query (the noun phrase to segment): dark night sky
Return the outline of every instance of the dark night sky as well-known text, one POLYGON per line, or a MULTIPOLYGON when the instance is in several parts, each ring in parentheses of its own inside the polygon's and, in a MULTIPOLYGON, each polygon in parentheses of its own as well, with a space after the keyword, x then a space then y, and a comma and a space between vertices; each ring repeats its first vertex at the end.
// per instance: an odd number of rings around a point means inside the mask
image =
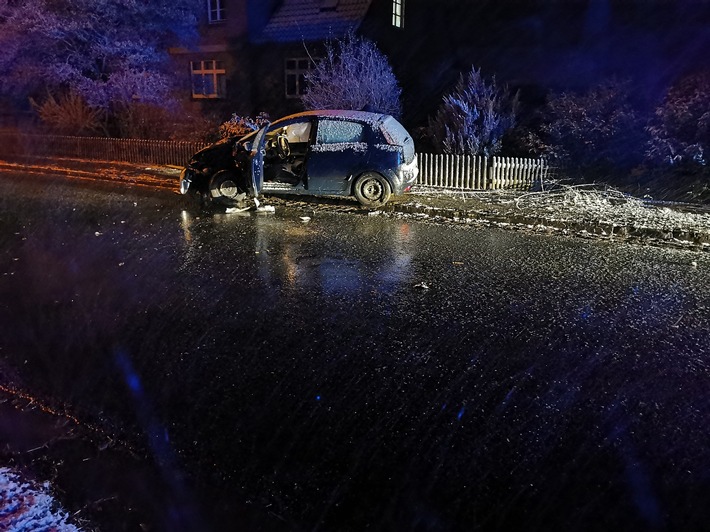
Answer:
POLYGON ((652 103, 678 78, 692 71, 710 67, 710 0, 468 0, 407 0, 405 30, 378 41, 389 57, 402 84, 416 87, 415 91, 407 91, 411 98, 410 107, 427 106, 424 99, 418 103, 416 97, 447 92, 460 73, 467 71, 473 66, 481 67, 484 77, 496 75, 498 79, 515 87, 525 87, 530 95, 543 93, 548 90, 583 89, 614 76, 633 81, 642 100, 652 103))

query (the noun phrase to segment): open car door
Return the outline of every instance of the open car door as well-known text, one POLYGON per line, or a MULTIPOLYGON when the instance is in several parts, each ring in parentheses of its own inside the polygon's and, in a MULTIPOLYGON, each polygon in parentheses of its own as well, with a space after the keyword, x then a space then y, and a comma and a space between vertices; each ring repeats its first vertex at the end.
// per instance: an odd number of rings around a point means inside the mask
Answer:
POLYGON ((251 188, 249 191, 252 196, 257 198, 262 188, 263 180, 263 167, 265 151, 265 147, 266 133, 270 124, 268 124, 261 128, 254 139, 250 156, 251 162, 251 180, 249 184, 251 188))

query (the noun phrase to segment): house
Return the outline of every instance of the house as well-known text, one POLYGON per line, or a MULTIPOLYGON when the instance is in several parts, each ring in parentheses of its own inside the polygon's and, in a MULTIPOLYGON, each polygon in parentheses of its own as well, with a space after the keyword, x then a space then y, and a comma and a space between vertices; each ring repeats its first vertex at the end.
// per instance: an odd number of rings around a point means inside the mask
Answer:
MULTIPOLYGON (((199 28, 201 39, 196 49, 170 49, 178 69, 189 75, 189 97, 194 106, 208 113, 213 112, 227 118, 233 112, 250 116, 265 110, 273 117, 303 110, 299 100, 306 87, 305 76, 322 54, 327 40, 340 38, 349 32, 357 32, 370 9, 373 0, 206 0, 204 15, 199 28)), ((395 0, 399 25, 402 21, 402 7, 404 0, 395 0)))

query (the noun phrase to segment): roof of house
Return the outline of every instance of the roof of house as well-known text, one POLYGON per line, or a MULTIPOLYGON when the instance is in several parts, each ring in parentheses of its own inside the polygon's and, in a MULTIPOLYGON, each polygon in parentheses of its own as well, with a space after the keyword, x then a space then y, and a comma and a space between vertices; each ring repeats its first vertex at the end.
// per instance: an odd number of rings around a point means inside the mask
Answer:
POLYGON ((283 0, 281 6, 274 12, 258 40, 262 42, 291 42, 324 40, 330 37, 338 37, 358 28, 371 4, 371 0, 283 0))

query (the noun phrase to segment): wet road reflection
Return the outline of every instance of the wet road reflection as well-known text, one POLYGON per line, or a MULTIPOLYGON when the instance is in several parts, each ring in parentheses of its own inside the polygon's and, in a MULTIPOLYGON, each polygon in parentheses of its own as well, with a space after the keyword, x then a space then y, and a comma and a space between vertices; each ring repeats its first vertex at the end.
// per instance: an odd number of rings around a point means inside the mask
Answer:
POLYGON ((709 402, 710 259, 697 253, 425 224, 377 217, 315 213, 306 224, 298 212, 238 215, 200 213, 159 198, 59 188, 40 198, 13 188, 3 193, 1 279, 2 357, 8 373, 46 397, 69 404, 79 417, 110 425, 126 439, 142 443, 176 493, 174 500, 207 529, 222 530, 225 522, 239 523, 241 509, 251 508, 249 527, 262 530, 526 530, 701 529, 707 523, 709 402))

